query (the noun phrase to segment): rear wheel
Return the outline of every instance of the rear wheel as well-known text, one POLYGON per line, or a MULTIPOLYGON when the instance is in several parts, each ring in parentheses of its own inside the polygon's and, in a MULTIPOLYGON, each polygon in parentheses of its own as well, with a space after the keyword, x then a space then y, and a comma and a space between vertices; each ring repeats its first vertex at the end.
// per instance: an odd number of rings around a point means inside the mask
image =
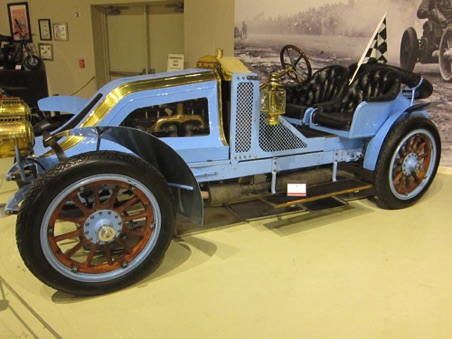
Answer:
POLYGON ((115 152, 92 152, 71 158, 59 164, 39 179, 30 191, 19 212, 17 222, 16 237, 20 253, 27 266, 36 277, 46 284, 58 290, 77 295, 92 295, 110 292, 132 284, 147 274, 159 264, 172 238, 174 227, 174 212, 170 192, 165 180, 152 166, 133 156, 115 152))
POLYGON ((432 182, 436 174, 440 160, 441 146, 439 134, 434 124, 428 119, 421 117, 409 117, 393 127, 386 138, 376 165, 374 173, 374 184, 379 204, 384 208, 397 209, 409 207, 422 197, 432 182))
POLYGON ((444 31, 441 38, 440 42, 439 53, 439 62, 440 72, 443 80, 448 81, 452 81, 452 27, 447 27, 444 31))
POLYGON ((410 27, 404 31, 401 42, 400 53, 400 66, 405 69, 411 72, 414 68, 419 56, 419 45, 417 35, 415 29, 410 27))

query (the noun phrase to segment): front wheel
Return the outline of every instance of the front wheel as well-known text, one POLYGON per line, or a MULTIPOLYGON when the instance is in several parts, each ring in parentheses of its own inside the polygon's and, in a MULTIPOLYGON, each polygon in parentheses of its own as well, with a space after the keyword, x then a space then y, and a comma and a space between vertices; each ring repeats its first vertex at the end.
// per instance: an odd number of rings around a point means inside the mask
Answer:
POLYGON ((174 227, 174 211, 170 191, 165 181, 155 168, 133 156, 121 153, 104 151, 83 154, 68 159, 49 171, 35 183, 21 207, 17 219, 16 238, 20 254, 30 271, 44 283, 58 290, 77 295, 94 295, 110 292, 127 286, 139 280, 157 266, 161 260, 172 238, 174 227))
POLYGON ((403 120, 393 127, 385 139, 374 173, 374 184, 379 205, 384 208, 397 209, 409 207, 422 197, 434 179, 439 165, 441 149, 441 143, 438 131, 434 124, 426 118, 413 116, 403 120))
POLYGON ((444 31, 441 38, 440 42, 439 53, 439 66, 441 75, 444 81, 452 81, 452 27, 447 27, 444 31))
POLYGON ((419 56, 419 44, 416 32, 414 28, 410 27, 403 32, 400 49, 400 67, 409 71, 412 72, 418 60, 419 56))
POLYGON ((42 64, 42 60, 38 57, 34 55, 29 55, 27 56, 26 56, 23 62, 24 67, 34 71, 40 69, 40 68, 42 64))

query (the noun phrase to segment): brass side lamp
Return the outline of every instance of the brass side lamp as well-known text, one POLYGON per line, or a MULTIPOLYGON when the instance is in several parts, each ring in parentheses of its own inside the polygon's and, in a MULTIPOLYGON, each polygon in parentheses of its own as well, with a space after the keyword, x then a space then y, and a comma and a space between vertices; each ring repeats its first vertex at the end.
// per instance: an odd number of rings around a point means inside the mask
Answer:
POLYGON ((281 83, 280 79, 283 75, 287 73, 287 69, 279 73, 272 73, 270 77, 269 81, 261 86, 261 111, 268 114, 267 123, 272 126, 279 124, 279 115, 285 114, 286 108, 286 90, 281 88, 281 83))

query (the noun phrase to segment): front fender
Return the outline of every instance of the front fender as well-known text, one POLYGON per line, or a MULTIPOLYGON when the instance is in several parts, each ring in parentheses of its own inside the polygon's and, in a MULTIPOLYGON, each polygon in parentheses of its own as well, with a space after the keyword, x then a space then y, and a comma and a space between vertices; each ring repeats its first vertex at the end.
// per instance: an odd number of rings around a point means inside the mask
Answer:
MULTIPOLYGON (((68 157, 73 155, 91 151, 108 150, 123 152, 136 155, 156 168, 165 178, 172 190, 177 203, 177 211, 199 225, 203 224, 203 203, 199 186, 191 170, 184 160, 175 150, 159 139, 151 135, 140 130, 126 127, 88 127, 86 128, 78 128, 58 133, 54 136, 57 140, 62 150, 68 157)), ((52 151, 48 151, 43 157, 56 159, 52 151)), ((45 162, 44 158, 39 159, 45 162)))
POLYGON ((108 127, 108 129, 102 137, 118 143, 152 165, 163 175, 173 191, 178 205, 178 212, 187 217, 194 222, 201 225, 203 222, 203 202, 199 186, 190 168, 177 152, 161 140, 149 134, 136 129, 121 127, 108 127))
MULTIPOLYGON (((398 114, 393 114, 389 117, 378 131, 376 135, 370 139, 365 153, 363 167, 366 169, 373 171, 375 168, 383 144, 386 137, 393 125, 405 118, 416 115, 421 116, 428 118, 428 112, 424 110, 419 110, 417 111, 410 108, 398 114)), ((422 108, 426 105, 421 105, 420 108, 422 108)))
POLYGON ((64 112, 73 114, 77 114, 88 104, 89 100, 80 97, 68 96, 52 96, 50 97, 43 98, 38 101, 38 106, 41 111, 51 111, 64 112))

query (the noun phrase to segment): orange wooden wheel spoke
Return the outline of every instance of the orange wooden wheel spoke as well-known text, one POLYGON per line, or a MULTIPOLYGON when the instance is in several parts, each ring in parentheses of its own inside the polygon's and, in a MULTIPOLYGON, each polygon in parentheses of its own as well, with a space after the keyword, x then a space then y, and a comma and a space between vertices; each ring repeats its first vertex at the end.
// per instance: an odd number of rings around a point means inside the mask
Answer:
POLYGON ((72 200, 71 201, 82 211, 85 216, 88 216, 90 214, 90 210, 82 203, 78 195, 76 193, 72 198, 72 200))
POLYGON ((393 173, 395 174, 393 175, 397 175, 402 172, 402 165, 397 165, 399 166, 394 167, 393 173))
POLYGON ((109 244, 105 244, 107 245, 104 245, 104 250, 105 256, 109 265, 113 265, 113 260, 112 255, 111 253, 109 244))
POLYGON ((143 211, 143 212, 130 215, 126 216, 125 216, 122 218, 124 222, 128 222, 129 221, 141 218, 148 216, 148 212, 147 211, 143 211))
POLYGON ((427 143, 425 142, 421 142, 423 143, 420 143, 416 150, 416 154, 420 154, 426 151, 425 150, 427 143))
POLYGON ((124 228, 123 231, 124 234, 131 235, 139 237, 144 237, 145 235, 145 231, 143 230, 134 230, 126 228, 124 228))
POLYGON ((422 160, 429 156, 429 154, 427 153, 422 153, 424 154, 419 154, 418 157, 419 160, 422 160))
POLYGON ((79 229, 59 235, 54 237, 54 241, 56 242, 60 242, 60 241, 69 239, 77 237, 82 236, 82 230, 80 229, 79 229))
POLYGON ((70 258, 78 251, 82 248, 82 243, 80 240, 74 247, 70 249, 65 252, 65 256, 68 258, 70 258))
POLYGON ((422 179, 423 178, 418 176, 419 173, 413 172, 411 175, 416 183, 419 183, 422 179))
POLYGON ((67 222, 72 222, 78 225, 84 224, 85 218, 81 217, 75 217, 65 216, 65 215, 60 213, 57 217, 57 220, 67 222))
POLYGON ((397 191, 401 193, 404 193, 404 190, 406 186, 406 177, 402 175, 399 180, 397 186, 397 191))
POLYGON ((129 254, 131 254, 133 252, 131 248, 120 238, 118 238, 114 241, 117 243, 121 246, 123 250, 129 254))
POLYGON ((414 135, 413 137, 411 137, 407 140, 406 145, 405 147, 407 152, 411 152, 413 143, 414 143, 415 139, 414 135))
POLYGON ((119 193, 121 188, 120 186, 115 186, 115 187, 109 199, 104 203, 104 207, 107 209, 113 209, 119 193))
POLYGON ((141 199, 137 196, 135 196, 129 200, 121 205, 121 206, 116 209, 116 211, 120 214, 124 212, 127 209, 139 201, 141 199))
POLYGON ((99 185, 93 185, 93 190, 92 188, 94 198, 94 202, 97 209, 100 205, 99 189, 99 185))
POLYGON ((399 183, 403 176, 404 176, 402 171, 400 171, 395 177, 393 181, 395 186, 396 185, 398 184, 396 183, 399 183))
POLYGON ((92 244, 94 245, 90 246, 90 250, 86 259, 84 266, 87 267, 91 266, 92 261, 94 257, 94 255, 99 246, 96 244, 92 244))

